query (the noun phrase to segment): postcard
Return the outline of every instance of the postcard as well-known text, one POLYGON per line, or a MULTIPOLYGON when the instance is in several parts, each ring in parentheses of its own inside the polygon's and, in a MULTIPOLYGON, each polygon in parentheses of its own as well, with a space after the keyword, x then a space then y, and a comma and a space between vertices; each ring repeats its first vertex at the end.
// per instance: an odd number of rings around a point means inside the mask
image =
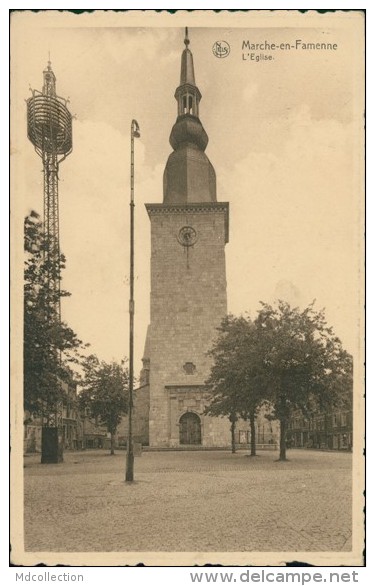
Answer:
POLYGON ((14 564, 119 565, 282 565, 292 561, 317 565, 363 565, 364 533, 364 371, 364 11, 258 10, 238 11, 27 11, 11 12, 11 188, 12 360, 11 559, 14 564))

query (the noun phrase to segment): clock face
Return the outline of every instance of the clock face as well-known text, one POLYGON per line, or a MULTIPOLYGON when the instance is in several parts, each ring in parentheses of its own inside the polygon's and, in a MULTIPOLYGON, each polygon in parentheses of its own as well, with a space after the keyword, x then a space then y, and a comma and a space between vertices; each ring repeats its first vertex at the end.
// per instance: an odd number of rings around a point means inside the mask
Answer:
POLYGON ((178 237, 178 240, 181 245, 185 247, 189 247, 195 244, 196 240, 197 240, 197 236, 196 232, 194 228, 190 226, 185 226, 180 229, 178 237))

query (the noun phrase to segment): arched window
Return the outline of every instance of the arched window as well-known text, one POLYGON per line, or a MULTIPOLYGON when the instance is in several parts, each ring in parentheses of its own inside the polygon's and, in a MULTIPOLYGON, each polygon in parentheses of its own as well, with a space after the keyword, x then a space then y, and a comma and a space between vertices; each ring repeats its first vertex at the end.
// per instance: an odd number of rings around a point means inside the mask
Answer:
POLYGON ((199 114, 199 109, 198 105, 199 101, 195 94, 191 94, 187 92, 183 95, 180 95, 178 99, 178 115, 191 114, 189 115, 198 116, 199 114))
POLYGON ((190 94, 186 94, 183 98, 183 114, 192 114, 193 106, 193 98, 190 94))
POLYGON ((181 416, 179 423, 180 433, 180 445, 201 445, 201 423, 200 419, 198 415, 192 412, 187 412, 181 416))

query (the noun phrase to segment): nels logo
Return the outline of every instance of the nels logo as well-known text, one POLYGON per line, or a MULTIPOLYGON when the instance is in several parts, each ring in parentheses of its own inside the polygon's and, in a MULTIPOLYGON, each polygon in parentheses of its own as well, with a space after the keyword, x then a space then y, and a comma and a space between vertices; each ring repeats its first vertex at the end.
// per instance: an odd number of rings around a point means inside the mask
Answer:
POLYGON ((228 56, 230 52, 230 45, 225 41, 216 41, 213 46, 212 49, 214 55, 218 58, 224 58, 228 56))

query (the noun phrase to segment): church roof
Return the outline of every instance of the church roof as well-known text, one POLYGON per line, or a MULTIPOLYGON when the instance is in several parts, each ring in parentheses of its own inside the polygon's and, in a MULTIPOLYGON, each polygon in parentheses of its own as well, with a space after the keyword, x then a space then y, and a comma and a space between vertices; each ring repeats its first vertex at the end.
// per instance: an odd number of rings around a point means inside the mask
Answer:
POLYGON ((177 119, 171 131, 170 142, 173 150, 168 159, 163 178, 163 204, 186 204, 204 202, 216 202, 216 178, 215 171, 204 151, 208 142, 208 137, 199 118, 199 106, 201 94, 195 82, 193 55, 189 48, 190 41, 188 35, 188 30, 186 27, 184 41, 185 47, 182 53, 181 60, 180 85, 176 88, 175 96, 177 103, 177 119))

